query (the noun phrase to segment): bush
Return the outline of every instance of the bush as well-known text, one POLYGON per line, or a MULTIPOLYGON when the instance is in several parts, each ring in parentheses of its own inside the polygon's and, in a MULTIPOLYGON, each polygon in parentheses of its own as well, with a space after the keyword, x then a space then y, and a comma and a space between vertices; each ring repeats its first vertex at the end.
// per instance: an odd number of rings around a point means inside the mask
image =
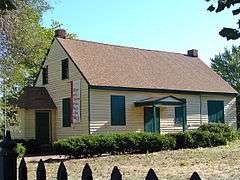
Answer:
POLYGON ((99 156, 103 154, 114 154, 135 153, 139 153, 154 152, 164 150, 169 150, 187 148, 212 147, 222 145, 226 145, 228 141, 231 141, 239 137, 237 131, 230 127, 226 125, 220 124, 212 124, 208 125, 202 125, 199 129, 192 131, 183 132, 172 134, 167 134, 163 135, 158 133, 121 133, 98 135, 89 135, 85 136, 71 137, 54 142, 54 148, 57 154, 61 154, 68 155, 71 157, 86 157, 99 156))
POLYGON ((237 130, 236 130, 230 126, 226 124, 217 123, 213 124, 215 123, 211 124, 205 124, 199 127, 198 130, 201 131, 206 131, 211 133, 215 133, 219 134, 225 138, 226 138, 227 141, 230 141, 235 140, 239 138, 239 134, 237 130))
POLYGON ((54 144, 54 148, 57 154, 63 154, 75 157, 84 157, 97 155, 99 156, 106 153, 111 154, 137 153, 153 152, 168 149, 175 149, 175 139, 172 137, 167 135, 163 135, 151 133, 120 133, 118 134, 96 135, 81 136, 77 137, 72 137, 64 139, 57 140, 54 144))
POLYGON ((39 144, 36 140, 32 139, 27 140, 21 139, 14 139, 15 142, 19 144, 20 144, 25 147, 26 151, 26 154, 32 154, 39 153, 40 151, 39 144))
POLYGON ((19 157, 20 157, 24 156, 26 152, 26 148, 20 143, 18 143, 16 149, 17 152, 19 157))

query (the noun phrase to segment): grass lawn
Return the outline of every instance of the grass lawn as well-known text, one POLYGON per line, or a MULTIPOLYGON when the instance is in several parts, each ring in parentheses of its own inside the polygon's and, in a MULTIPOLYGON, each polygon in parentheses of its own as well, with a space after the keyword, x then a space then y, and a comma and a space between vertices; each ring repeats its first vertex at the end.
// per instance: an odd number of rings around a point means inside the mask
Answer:
MULTIPOLYGON (((64 162, 69 174, 69 179, 72 180, 79 179, 82 172, 83 167, 85 163, 89 163, 93 172, 94 179, 109 179, 113 166, 118 166, 123 176, 123 179, 144 179, 150 167, 153 168, 160 179, 188 179, 194 171, 198 172, 202 179, 239 179, 240 175, 240 141, 234 141, 225 146, 210 148, 189 149, 170 151, 163 151, 155 153, 131 155, 121 155, 100 157, 85 159, 77 159, 65 160, 64 162)), ((59 162, 58 160, 49 160, 44 164, 46 165, 47 175, 48 179, 56 179, 56 175, 59 162)), ((36 169, 38 157, 26 158, 28 168, 28 172, 29 179, 35 179, 36 169)))

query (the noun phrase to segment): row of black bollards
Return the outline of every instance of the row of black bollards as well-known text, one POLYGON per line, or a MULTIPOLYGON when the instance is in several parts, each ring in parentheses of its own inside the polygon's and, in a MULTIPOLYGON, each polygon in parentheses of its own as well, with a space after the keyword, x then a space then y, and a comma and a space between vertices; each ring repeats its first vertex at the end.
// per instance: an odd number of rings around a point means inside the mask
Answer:
MULTIPOLYGON (((44 163, 41 159, 38 163, 38 165, 36 173, 36 179, 39 180, 46 180, 46 171, 44 163)), ((68 175, 67 170, 63 162, 61 162, 58 169, 57 174, 57 180, 66 180, 68 179, 68 175)), ((19 180, 27 180, 27 169, 26 164, 24 158, 22 158, 19 168, 19 180)), ((92 171, 88 163, 86 163, 83 169, 82 174, 82 180, 93 180, 93 176, 92 171)), ((122 180, 122 175, 118 167, 116 166, 114 166, 114 167, 111 174, 111 180, 122 180)), ((155 172, 152 168, 150 168, 145 179, 146 180, 158 180, 158 178, 155 172)), ((194 172, 190 178, 190 180, 201 180, 201 179, 197 172, 194 172)))

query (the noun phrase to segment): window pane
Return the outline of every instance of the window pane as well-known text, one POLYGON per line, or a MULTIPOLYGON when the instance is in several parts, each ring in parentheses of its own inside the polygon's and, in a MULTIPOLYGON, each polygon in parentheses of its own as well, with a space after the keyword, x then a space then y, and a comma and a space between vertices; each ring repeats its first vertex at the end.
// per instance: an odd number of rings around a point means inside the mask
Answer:
POLYGON ((115 96, 111 96, 111 125, 124 125, 126 124, 125 117, 126 119, 125 114, 125 97, 123 96, 119 96, 113 95, 115 96))
POLYGON ((48 66, 47 66, 43 68, 42 71, 42 83, 43 85, 48 83, 48 66))
POLYGON ((69 70, 68 63, 68 59, 64 59, 63 61, 62 59, 62 77, 63 81, 64 79, 68 79, 69 77, 69 70))
POLYGON ((224 123, 224 101, 208 101, 208 118, 210 123, 224 123))
POLYGON ((71 111, 70 106, 70 98, 66 98, 62 100, 62 115, 63 127, 70 127, 71 123, 70 116, 71 112, 69 111, 71 111))

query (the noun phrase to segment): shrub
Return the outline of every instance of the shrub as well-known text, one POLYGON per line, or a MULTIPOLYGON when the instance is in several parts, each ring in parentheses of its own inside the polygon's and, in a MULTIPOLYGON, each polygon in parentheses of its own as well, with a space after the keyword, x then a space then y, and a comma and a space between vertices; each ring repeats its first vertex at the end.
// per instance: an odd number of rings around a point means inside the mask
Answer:
POLYGON ((215 133, 226 133, 236 131, 233 128, 226 124, 220 123, 213 123, 209 124, 204 124, 199 127, 198 130, 205 131, 207 131, 215 133))
POLYGON ((21 144, 26 148, 26 154, 32 154, 39 153, 40 151, 39 144, 36 140, 32 139, 27 140, 21 139, 14 139, 15 142, 21 144))
POLYGON ((219 134, 225 138, 226 138, 227 141, 230 141, 235 140, 239 138, 239 134, 237 130, 236 130, 230 126, 226 124, 218 123, 214 123, 212 124, 206 124, 202 125, 197 129, 200 131, 207 131, 212 133, 216 133, 219 134))
POLYGON ((179 132, 181 133, 172 134, 172 135, 176 140, 176 147, 177 149, 188 148, 192 148, 194 147, 194 143, 195 143, 192 136, 192 132, 179 132))
POLYGON ((26 148, 20 143, 18 143, 16 149, 17 152, 19 157, 20 157, 24 156, 26 152, 26 148))
POLYGON ((98 135, 89 135, 85 136, 71 137, 54 142, 54 148, 57 154, 61 154, 68 155, 71 157, 86 157, 99 156, 103 154, 113 154, 136 153, 141 153, 154 152, 164 150, 169 150, 185 148, 212 147, 222 145, 226 145, 228 141, 231 141, 239 137, 237 131, 228 126, 220 124, 212 124, 210 125, 202 125, 199 129, 192 131, 183 132, 172 134, 167 134, 163 135, 158 133, 121 133, 98 135))
POLYGON ((140 153, 153 152, 161 150, 170 149, 175 149, 175 139, 172 137, 167 135, 163 135, 152 133, 115 133, 117 134, 97 135, 90 135, 86 136, 72 137, 64 139, 57 140, 54 144, 54 148, 57 154, 63 154, 75 157, 83 157, 106 154, 107 153, 111 154, 132 153, 140 153))

